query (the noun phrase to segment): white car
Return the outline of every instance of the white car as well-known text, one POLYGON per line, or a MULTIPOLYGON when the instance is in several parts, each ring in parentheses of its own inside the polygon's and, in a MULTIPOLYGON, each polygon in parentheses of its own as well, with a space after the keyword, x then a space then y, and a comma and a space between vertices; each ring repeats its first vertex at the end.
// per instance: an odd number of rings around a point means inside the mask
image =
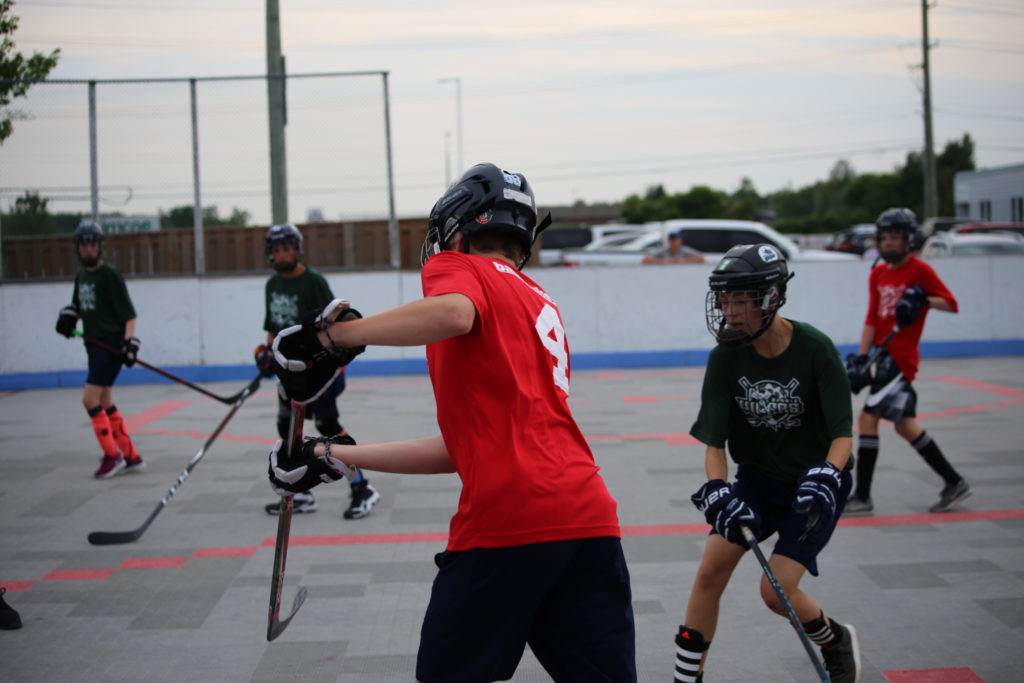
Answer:
POLYGON ((594 248, 593 245, 614 244, 628 241, 638 234, 645 232, 645 226, 632 224, 604 224, 585 228, 554 229, 543 232, 540 237, 541 247, 539 254, 539 264, 543 266, 560 265, 563 250, 569 248, 594 248))
POLYGON ((931 258, 950 256, 981 256, 1004 255, 1019 255, 1024 254, 1024 238, 1020 235, 1013 233, 963 233, 951 231, 938 233, 927 239, 922 249, 922 257, 931 258))
POLYGON ((573 266, 592 265, 635 265, 641 263, 645 254, 662 246, 668 233, 680 232, 683 236, 683 244, 703 253, 708 263, 715 263, 732 247, 739 244, 754 244, 767 243, 777 247, 791 261, 842 261, 859 260, 856 255, 820 250, 803 250, 791 239, 761 222, 720 219, 676 219, 662 222, 659 229, 651 231, 619 246, 593 249, 563 249, 562 264, 573 266))

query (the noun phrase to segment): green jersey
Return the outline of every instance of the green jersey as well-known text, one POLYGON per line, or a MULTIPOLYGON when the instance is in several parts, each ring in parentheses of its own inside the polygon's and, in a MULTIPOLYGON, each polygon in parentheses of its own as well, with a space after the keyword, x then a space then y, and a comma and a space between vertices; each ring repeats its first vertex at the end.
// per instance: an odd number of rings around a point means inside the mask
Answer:
MULTIPOLYGON (((825 459, 833 439, 852 436, 851 394, 847 376, 838 351, 830 339, 811 325, 793 321, 794 331, 789 347, 776 358, 763 358, 750 346, 730 347, 719 344, 710 354, 703 383, 700 412, 689 433, 710 447, 727 448, 730 456, 738 465, 754 467, 774 480, 797 482, 809 466, 825 459)), ((847 471, 854 465, 852 456, 847 465, 847 471)))
POLYGON ((83 323, 83 334, 95 338, 124 334, 126 322, 137 317, 122 275, 112 266, 105 262, 94 270, 80 269, 75 279, 72 302, 77 308, 83 323))
POLYGON ((286 278, 279 274, 272 275, 265 285, 265 311, 264 330, 275 335, 283 329, 300 322, 303 315, 312 310, 323 310, 334 298, 325 278, 317 271, 307 266, 303 274, 293 278, 286 278))

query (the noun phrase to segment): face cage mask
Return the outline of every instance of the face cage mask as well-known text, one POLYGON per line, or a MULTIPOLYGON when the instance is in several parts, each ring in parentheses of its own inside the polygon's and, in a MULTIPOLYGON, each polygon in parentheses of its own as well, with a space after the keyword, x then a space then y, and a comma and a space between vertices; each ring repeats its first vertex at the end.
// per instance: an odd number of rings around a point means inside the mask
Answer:
POLYGON ((103 245, 101 240, 91 237, 79 238, 75 243, 76 254, 81 265, 86 268, 91 268, 96 266, 102 256, 102 251, 103 245), (84 258, 81 256, 80 247, 84 245, 90 245, 97 244, 99 249, 95 257, 84 258))
POLYGON ((720 295, 729 291, 737 292, 746 290, 711 290, 706 294, 705 309, 707 328, 718 343, 728 346, 741 346, 750 344, 767 330, 773 322, 777 311, 785 301, 779 296, 777 287, 773 286, 767 290, 749 292, 746 299, 732 299, 732 304, 744 303, 744 316, 752 310, 758 310, 760 318, 760 327, 752 334, 745 330, 730 328, 721 305, 720 295))

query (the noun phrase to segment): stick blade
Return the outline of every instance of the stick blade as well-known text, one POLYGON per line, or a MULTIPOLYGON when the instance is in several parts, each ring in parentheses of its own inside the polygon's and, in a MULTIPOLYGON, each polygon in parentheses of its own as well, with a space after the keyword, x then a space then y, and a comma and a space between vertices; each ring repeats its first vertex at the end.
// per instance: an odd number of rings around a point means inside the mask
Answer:
POLYGON ((271 642, 281 635, 294 617, 306 599, 307 591, 306 587, 300 587, 296 595, 293 603, 291 612, 287 618, 280 620, 272 616, 268 624, 267 637, 267 641, 271 642))
POLYGON ((88 536, 88 542, 93 545, 113 545, 130 543, 138 540, 141 536, 141 530, 119 532, 115 531, 99 531, 91 532, 88 536))

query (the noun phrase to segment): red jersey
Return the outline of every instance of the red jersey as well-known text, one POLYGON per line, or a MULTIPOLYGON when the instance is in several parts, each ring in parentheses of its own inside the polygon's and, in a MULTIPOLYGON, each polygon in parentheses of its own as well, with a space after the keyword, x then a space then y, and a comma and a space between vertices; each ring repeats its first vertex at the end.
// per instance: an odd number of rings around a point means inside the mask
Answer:
MULTIPOLYGON (((913 285, 920 285, 928 296, 940 296, 950 304, 953 312, 958 312, 958 302, 929 264, 911 256, 907 263, 897 268, 890 268, 889 264, 880 264, 871 271, 869 278, 869 303, 865 323, 875 327, 874 345, 879 345, 895 326, 895 307, 905 291, 913 285)), ((919 366, 920 356, 918 345, 923 330, 928 308, 924 306, 914 324, 899 331, 888 344, 887 348, 899 368, 908 381, 914 381, 919 366)))
POLYGON ((463 485, 457 512, 450 521, 449 550, 510 546, 590 537, 620 537, 616 505, 599 473, 592 454, 568 407, 569 379, 569 352, 560 315, 554 301, 532 280, 501 260, 447 251, 430 257, 421 272, 424 296, 458 293, 470 298, 476 309, 476 320, 470 333, 427 345, 427 362, 436 401, 438 422, 444 442, 463 485))

